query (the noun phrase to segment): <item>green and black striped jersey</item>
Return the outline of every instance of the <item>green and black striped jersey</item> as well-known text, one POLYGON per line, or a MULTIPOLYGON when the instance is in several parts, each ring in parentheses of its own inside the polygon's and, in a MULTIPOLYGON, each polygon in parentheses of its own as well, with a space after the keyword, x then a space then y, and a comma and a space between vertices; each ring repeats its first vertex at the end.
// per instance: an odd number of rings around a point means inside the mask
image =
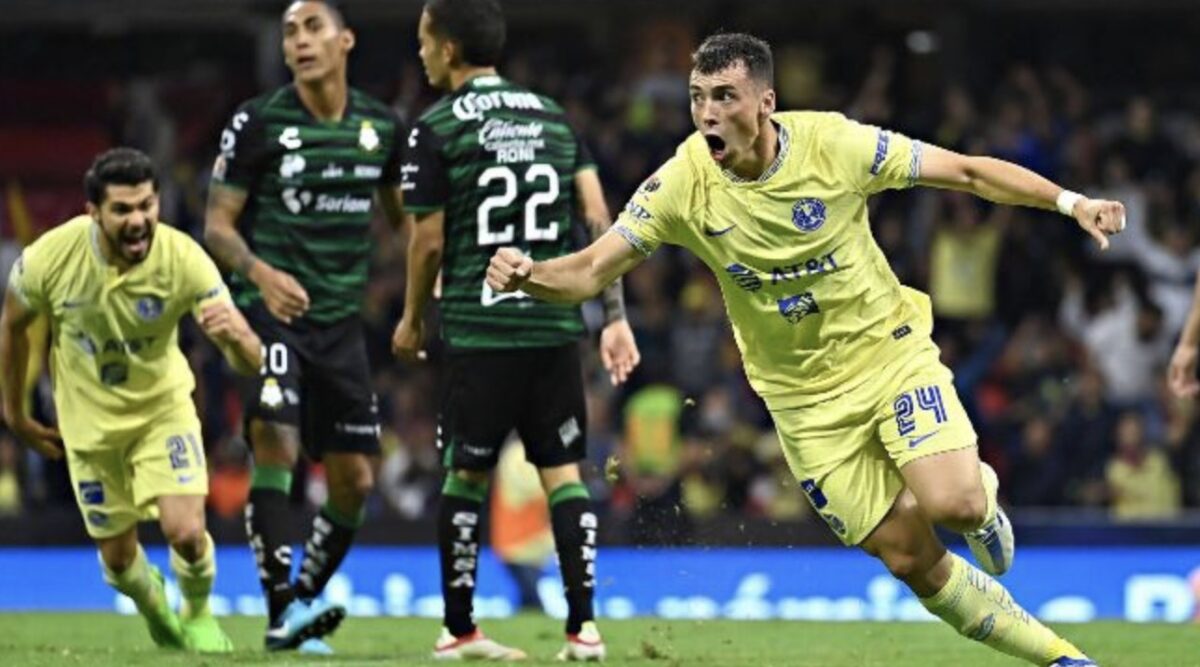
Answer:
POLYGON ((452 349, 546 347, 577 340, 584 329, 578 307, 537 301, 522 293, 496 294, 485 283, 486 269, 494 252, 501 246, 517 246, 539 261, 573 252, 576 208, 575 174, 595 166, 557 103, 497 76, 480 76, 469 81, 430 107, 414 125, 404 148, 403 187, 406 211, 419 213, 443 210, 445 219, 441 306, 442 336, 452 349))
MULTIPOLYGON (((249 194, 238 226, 253 251, 268 265, 293 275, 308 292, 311 307, 305 317, 319 324, 331 323, 360 312, 366 286, 372 245, 368 232, 376 189, 400 184, 400 147, 405 130, 389 106, 351 88, 347 107, 341 121, 321 121, 305 108, 294 86, 288 85, 241 104, 221 136, 220 155, 213 169, 213 181, 242 189, 249 194)), ((254 284, 235 274, 230 281, 236 302, 244 307, 262 298, 254 284)))

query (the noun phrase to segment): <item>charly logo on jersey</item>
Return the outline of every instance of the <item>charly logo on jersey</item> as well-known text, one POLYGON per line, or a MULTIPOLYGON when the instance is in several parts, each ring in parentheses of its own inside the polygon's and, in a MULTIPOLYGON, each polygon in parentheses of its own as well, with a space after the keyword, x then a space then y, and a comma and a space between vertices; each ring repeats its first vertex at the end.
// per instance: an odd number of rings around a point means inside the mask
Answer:
POLYGON ((367 120, 363 120, 360 126, 358 141, 359 146, 364 150, 368 152, 374 152, 381 146, 381 140, 379 134, 371 122, 367 120))
POLYGON ((811 291, 777 300, 777 304, 780 315, 791 324, 796 324, 809 315, 819 313, 819 307, 811 291))
POLYGON ((293 214, 299 214, 305 207, 311 203, 313 197, 311 192, 306 190, 299 190, 296 188, 285 188, 281 193, 281 199, 285 207, 293 214))
POLYGON ((284 155, 280 162, 280 166, 279 173, 282 178, 291 179, 302 173, 306 167, 306 159, 301 155, 295 153, 284 155))
POLYGON ((544 110, 544 105, 539 97, 531 92, 509 91, 494 91, 484 93, 470 92, 456 99, 452 105, 452 111, 457 119, 464 121, 479 120, 483 118, 484 112, 502 108, 522 110, 544 110))
POLYGON ((163 300, 156 296, 143 296, 137 300, 135 304, 136 313, 144 320, 149 321, 155 320, 161 316, 163 312, 163 300))
POLYGON ((826 207, 824 202, 817 198, 802 198, 793 205, 792 219, 793 223, 801 232, 810 233, 819 229, 826 222, 826 207))
POLYGON ((297 150, 304 144, 299 133, 299 128, 292 126, 284 129, 281 133, 278 140, 281 145, 290 150, 297 150))

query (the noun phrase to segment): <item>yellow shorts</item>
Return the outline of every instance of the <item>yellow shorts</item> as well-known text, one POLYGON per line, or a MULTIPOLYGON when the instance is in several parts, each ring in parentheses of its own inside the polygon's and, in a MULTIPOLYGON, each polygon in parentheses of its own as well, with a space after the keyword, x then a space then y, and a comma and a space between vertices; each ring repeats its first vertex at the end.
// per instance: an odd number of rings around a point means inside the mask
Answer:
POLYGON ((912 354, 879 368, 868 381, 830 400, 798 408, 772 411, 784 454, 792 471, 811 504, 844 543, 852 546, 864 540, 886 515, 905 484, 899 469, 917 458, 975 446, 978 439, 953 386, 951 371, 941 363, 937 347, 931 342, 912 354))
POLYGON ((74 492, 89 535, 95 539, 113 537, 123 533, 141 521, 158 517, 157 498, 170 495, 207 495, 208 481, 200 425, 193 406, 187 405, 151 422, 143 432, 113 434, 97 448, 73 450, 67 442, 67 461, 74 492))

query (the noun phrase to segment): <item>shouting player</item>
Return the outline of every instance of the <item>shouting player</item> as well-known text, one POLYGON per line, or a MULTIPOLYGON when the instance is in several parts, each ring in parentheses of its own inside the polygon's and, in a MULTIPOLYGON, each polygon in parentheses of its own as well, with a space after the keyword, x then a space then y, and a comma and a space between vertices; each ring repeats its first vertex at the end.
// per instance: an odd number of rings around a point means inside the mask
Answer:
POLYGON ((963 156, 883 129, 861 125, 835 113, 775 113, 772 55, 767 43, 742 33, 708 37, 695 54, 690 80, 691 111, 697 130, 634 195, 611 232, 581 252, 555 260, 535 261, 514 247, 497 251, 489 269, 489 283, 498 291, 520 290, 551 302, 576 302, 590 297, 666 242, 687 247, 717 275, 749 379, 771 411, 790 467, 814 508, 846 545, 857 545, 880 560, 921 599, 924 606, 964 636, 1038 665, 1094 665, 1082 652, 1025 612, 999 583, 944 548, 933 530, 934 523, 964 534, 979 564, 992 575, 1006 572, 1013 559, 1012 530, 998 504, 996 474, 977 457, 976 436, 930 336, 932 315, 926 295, 901 286, 869 232, 866 199, 881 190, 921 185, 962 190, 995 202, 1057 210, 1071 217, 1104 248, 1123 225, 1124 211, 1120 203, 1087 199, 1016 165, 991 158, 963 156))
POLYGON ((387 106, 348 86, 346 66, 355 38, 338 9, 326 1, 303 0, 292 3, 283 14, 283 51, 294 82, 245 103, 237 110, 221 137, 221 152, 214 167, 204 236, 215 257, 232 272, 234 295, 265 344, 263 372, 245 387, 247 434, 255 463, 245 523, 268 604, 269 623, 264 642, 268 650, 298 649, 303 652, 330 653, 320 637, 334 631, 346 610, 317 598, 348 552, 364 516, 364 503, 373 486, 380 455, 378 416, 360 318, 372 248, 368 230, 376 195, 390 221, 399 226, 401 210, 397 119, 387 106), (286 526, 292 473, 301 449, 324 464, 330 497, 313 522, 296 583, 291 582, 291 555, 286 526))
MULTIPOLYGON (((447 473, 438 516, 445 626, 433 652, 436 659, 513 659, 524 654, 485 637, 472 619, 482 503, 490 476, 509 432, 516 429, 549 497, 551 520, 568 606, 562 660, 604 659, 605 648, 593 619, 597 520, 577 466, 586 453, 586 418, 579 345, 583 327, 578 307, 533 300, 521 293, 496 294, 484 281, 493 249, 515 243, 540 260, 570 253, 578 214, 596 239, 606 231, 609 218, 599 179, 590 157, 556 102, 505 80, 496 71, 505 36, 505 20, 497 0, 429 0, 419 22, 420 56, 431 85, 448 93, 421 116, 407 142, 403 184, 407 208, 413 215, 405 312, 393 336, 393 351, 403 359, 418 359, 422 344, 424 311, 440 268, 442 276, 441 331, 450 351, 438 432, 447 473)), ((611 281, 603 297, 607 323, 600 337, 600 352, 613 384, 623 382, 640 359, 625 316, 620 283, 611 281)))
POLYGON ((194 378, 177 342, 178 321, 189 312, 238 373, 257 374, 261 357, 260 341, 232 302, 214 263, 189 236, 159 222, 157 178, 150 158, 134 149, 118 148, 99 155, 86 175, 87 213, 54 228, 24 250, 9 280, 0 327, 0 381, 5 419, 14 433, 45 456, 56 459, 64 455, 58 432, 24 413, 22 389, 30 353, 27 328, 38 315, 49 317, 55 404, 70 477, 89 536, 97 543, 104 580, 134 601, 157 645, 209 652, 230 652, 232 645, 207 608, 216 572, 214 546, 205 526, 204 502, 208 487, 204 449, 193 399, 194 378), (167 603, 160 571, 147 560, 137 538, 137 522, 157 517, 170 547, 170 563, 183 595, 182 613, 177 617, 167 603))

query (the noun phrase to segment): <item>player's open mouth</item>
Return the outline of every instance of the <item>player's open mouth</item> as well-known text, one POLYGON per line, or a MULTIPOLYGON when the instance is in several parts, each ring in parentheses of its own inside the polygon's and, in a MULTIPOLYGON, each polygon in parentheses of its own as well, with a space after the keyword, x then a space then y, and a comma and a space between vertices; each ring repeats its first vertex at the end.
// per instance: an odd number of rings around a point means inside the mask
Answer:
POLYGON ((121 238, 121 245, 127 254, 136 255, 144 254, 148 249, 150 241, 150 231, 148 226, 140 232, 131 234, 123 234, 121 238))
POLYGON ((297 67, 304 68, 314 65, 317 61, 317 58, 314 56, 301 56, 296 59, 297 67))
POLYGON ((713 134, 706 134, 704 137, 710 150, 710 154, 715 161, 720 162, 726 157, 726 143, 720 136, 713 134))

